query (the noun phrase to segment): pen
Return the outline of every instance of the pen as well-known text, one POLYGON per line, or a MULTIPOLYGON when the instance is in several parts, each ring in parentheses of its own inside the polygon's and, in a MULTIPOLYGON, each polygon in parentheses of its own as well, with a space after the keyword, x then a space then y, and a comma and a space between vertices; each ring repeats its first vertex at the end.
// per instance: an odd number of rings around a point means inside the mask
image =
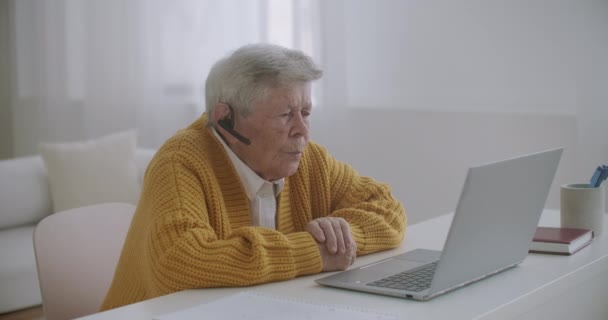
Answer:
POLYGON ((608 168, 607 166, 603 166, 603 170, 601 175, 600 176, 596 185, 596 187, 599 187, 604 180, 608 177, 608 168))
POLYGON ((604 165, 602 165, 597 167, 595 171, 590 180, 590 186, 595 188, 600 186, 603 181, 607 178, 608 178, 608 166, 604 165))

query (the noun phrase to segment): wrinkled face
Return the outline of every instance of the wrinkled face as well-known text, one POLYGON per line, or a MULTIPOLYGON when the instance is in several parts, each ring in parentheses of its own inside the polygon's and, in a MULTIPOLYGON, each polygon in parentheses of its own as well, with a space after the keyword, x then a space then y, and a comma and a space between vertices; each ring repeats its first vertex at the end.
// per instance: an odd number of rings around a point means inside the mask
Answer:
POLYGON ((252 141, 249 146, 239 143, 232 145, 233 151, 254 171, 265 180, 272 181, 293 175, 297 170, 304 149, 309 139, 309 116, 311 112, 310 91, 310 84, 304 83, 284 88, 269 89, 264 98, 254 103, 248 116, 244 118, 237 113, 234 129, 252 141))

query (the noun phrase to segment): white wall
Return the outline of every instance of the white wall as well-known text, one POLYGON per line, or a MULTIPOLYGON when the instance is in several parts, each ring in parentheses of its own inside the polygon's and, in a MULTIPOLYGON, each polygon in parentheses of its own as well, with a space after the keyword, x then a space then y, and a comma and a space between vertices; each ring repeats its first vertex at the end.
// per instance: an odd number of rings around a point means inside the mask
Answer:
POLYGON ((433 1, 419 0, 402 1, 398 0, 348 0, 326 4, 325 24, 329 31, 325 54, 331 71, 345 72, 344 76, 335 80, 346 83, 329 83, 345 96, 347 105, 353 107, 393 107, 415 109, 419 108, 461 111, 575 113, 579 102, 581 80, 590 75, 584 58, 595 53, 597 48, 588 45, 593 35, 604 35, 606 31, 590 23, 588 13, 602 7, 604 2, 589 0, 470 0, 462 1, 440 0, 433 1))
POLYGON ((572 115, 549 115, 517 113, 506 114, 473 112, 419 111, 393 108, 389 109, 328 109, 314 110, 312 121, 312 139, 322 144, 337 158, 350 164, 362 174, 373 177, 390 185, 396 198, 404 203, 410 224, 454 211, 468 167, 530 153, 564 146, 565 151, 547 201, 547 207, 559 208, 559 185, 575 180, 574 173, 576 134, 576 117, 572 115))
POLYGON ((11 111, 10 81, 9 48, 9 1, 0 1, 0 159, 11 158, 13 155, 12 112, 11 111))
POLYGON ((576 35, 580 38, 580 45, 586 52, 578 57, 583 76, 579 84, 580 92, 577 109, 579 157, 577 163, 577 172, 581 175, 590 176, 594 167, 601 163, 608 165, 608 1, 598 1, 593 2, 595 5, 584 12, 585 22, 580 24, 585 26, 581 32, 576 35))
MULTIPOLYGON (((390 181, 397 186, 396 194, 403 200, 416 220, 452 210, 467 165, 559 145, 568 148, 557 182, 587 181, 598 164, 608 162, 608 0, 432 0, 337 0, 323 2, 325 35, 323 62, 325 67, 323 112, 340 107, 349 111, 340 118, 329 116, 333 121, 332 137, 318 136, 319 140, 327 142, 338 154, 370 174, 390 181), (439 174, 456 179, 440 189, 449 201, 444 202, 424 179, 429 170, 444 170, 439 174), (358 148, 368 148, 370 153, 345 151, 333 137, 356 138, 358 148), (392 179, 395 167, 405 171, 398 177, 419 183, 417 187, 392 179), (372 163, 379 154, 384 162, 376 167, 372 163), (395 151, 395 145, 412 151, 413 157, 405 151, 395 151), (453 176, 452 169, 462 176, 453 176)), ((547 204, 557 208, 558 193, 555 185, 547 204)), ((341 144, 353 147, 353 141, 341 144)))

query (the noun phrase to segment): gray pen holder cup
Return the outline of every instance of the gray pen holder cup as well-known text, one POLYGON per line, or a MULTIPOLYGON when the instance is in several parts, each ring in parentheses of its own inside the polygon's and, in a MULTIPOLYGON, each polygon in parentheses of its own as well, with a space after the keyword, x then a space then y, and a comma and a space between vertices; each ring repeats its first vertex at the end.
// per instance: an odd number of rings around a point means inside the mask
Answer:
POLYGON ((603 233, 605 207, 604 206, 605 191, 603 185, 596 188, 592 187, 588 184, 566 184, 561 186, 560 193, 560 205, 561 227, 589 229, 593 231, 596 238, 603 233))

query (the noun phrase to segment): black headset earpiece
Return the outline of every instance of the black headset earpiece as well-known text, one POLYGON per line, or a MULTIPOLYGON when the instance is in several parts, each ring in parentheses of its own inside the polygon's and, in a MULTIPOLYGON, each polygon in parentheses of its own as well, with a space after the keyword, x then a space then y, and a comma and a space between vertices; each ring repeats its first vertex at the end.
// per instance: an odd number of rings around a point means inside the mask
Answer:
POLYGON ((243 136, 234 130, 234 118, 233 120, 234 113, 233 109, 229 104, 228 106, 230 110, 230 114, 226 117, 217 121, 217 124, 221 127, 240 141, 246 145, 250 145, 251 143, 249 139, 243 136))
POLYGON ((234 124, 232 118, 226 118, 218 120, 218 125, 228 131, 229 130, 233 130, 234 124))

